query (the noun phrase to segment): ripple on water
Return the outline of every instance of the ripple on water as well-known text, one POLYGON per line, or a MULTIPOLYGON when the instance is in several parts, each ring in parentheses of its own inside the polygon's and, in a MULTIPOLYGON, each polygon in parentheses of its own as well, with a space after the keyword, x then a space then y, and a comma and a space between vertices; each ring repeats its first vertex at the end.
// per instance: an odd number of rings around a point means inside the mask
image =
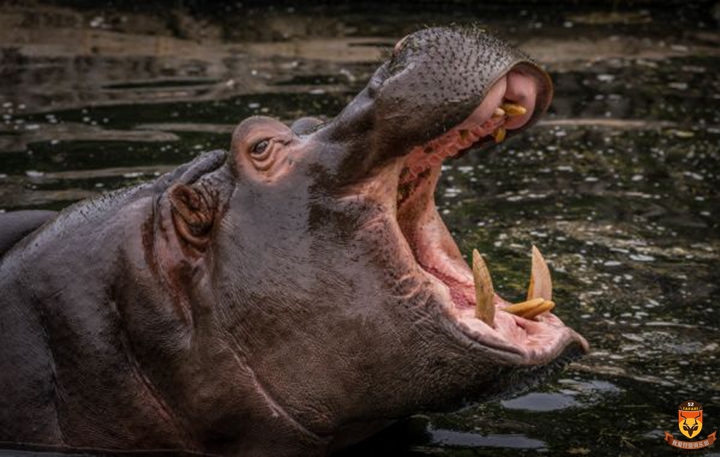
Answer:
POLYGON ((517 449, 535 449, 537 450, 546 448, 546 444, 542 441, 528 437, 522 434, 492 434, 484 435, 468 432, 463 432, 440 429, 431 429, 429 431, 432 437, 432 441, 437 444, 448 446, 508 448, 517 449))
POLYGON ((566 393, 530 393, 520 397, 500 402, 505 409, 518 410, 523 410, 533 412, 545 412, 563 410, 568 408, 580 406, 580 404, 575 400, 574 395, 569 395, 566 393))
POLYGON ((621 389, 611 382, 600 380, 581 381, 573 379, 560 379, 557 384, 563 385, 563 389, 557 392, 534 392, 509 400, 502 401, 501 404, 505 409, 540 413, 564 410, 571 408, 581 408, 597 403, 600 399, 620 393, 621 389))

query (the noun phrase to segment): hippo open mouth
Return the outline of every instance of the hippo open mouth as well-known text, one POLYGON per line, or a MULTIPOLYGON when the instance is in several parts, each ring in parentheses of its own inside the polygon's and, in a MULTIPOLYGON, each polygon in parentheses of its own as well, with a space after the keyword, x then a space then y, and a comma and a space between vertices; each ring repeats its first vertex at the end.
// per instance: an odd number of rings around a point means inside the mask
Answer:
POLYGON ((434 193, 444 160, 458 158, 471 150, 498 143, 528 127, 547 109, 552 97, 552 85, 547 74, 533 65, 521 62, 494 82, 481 102, 466 119, 438 136, 412 149, 398 163, 397 220, 404 238, 412 252, 414 260, 438 292, 450 296, 445 302, 445 316, 471 339, 491 348, 519 354, 527 363, 541 364, 556 357, 574 343, 587 351, 587 342, 549 312, 556 306, 552 300, 552 283, 548 267, 539 250, 533 246, 531 276, 527 301, 512 305, 495 293, 490 275, 481 255, 475 250, 473 254, 473 269, 469 268, 437 211, 434 201, 434 193))

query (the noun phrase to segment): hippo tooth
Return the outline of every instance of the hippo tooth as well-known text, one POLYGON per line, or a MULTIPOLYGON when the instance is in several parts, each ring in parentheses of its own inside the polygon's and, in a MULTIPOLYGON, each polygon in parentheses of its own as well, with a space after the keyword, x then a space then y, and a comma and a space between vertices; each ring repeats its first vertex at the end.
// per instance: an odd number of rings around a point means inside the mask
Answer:
POLYGON ((500 107, 496 107, 493 113, 493 117, 501 117, 505 115, 507 113, 500 107))
POLYGON ((555 307, 555 303, 552 301, 546 301, 548 300, 542 302, 542 304, 529 311, 523 316, 527 319, 533 319, 539 315, 543 313, 551 310, 555 307))
POLYGON ((504 103, 499 106, 507 115, 511 117, 523 115, 527 113, 527 109, 521 105, 513 103, 504 103))
POLYGON ((469 135, 465 137, 466 138, 460 140, 460 142, 455 146, 457 146, 457 150, 464 149, 468 147, 473 144, 474 141, 472 139, 469 135))
POLYGON ((545 300, 541 298, 537 298, 530 300, 515 304, 502 308, 503 311, 523 317, 525 317, 527 314, 540 306, 542 306, 545 300))
POLYGON ((504 127, 500 126, 493 132, 493 136, 496 143, 500 143, 501 142, 505 139, 506 135, 506 130, 504 127))
POLYGON ((494 326, 495 309, 494 302, 494 291, 489 271, 480 253, 475 249, 472 256, 472 266, 476 297, 476 305, 475 316, 490 326, 494 326))
POLYGON ((533 245, 532 250, 532 262, 530 283, 528 289, 527 299, 530 300, 538 298, 541 298, 547 301, 552 301, 552 281, 549 269, 545 260, 537 247, 533 245))
POLYGON ((458 133, 459 133, 460 141, 462 142, 466 142, 469 138, 469 130, 467 129, 460 129, 458 133))
POLYGON ((515 304, 502 308, 503 311, 528 319, 532 319, 543 313, 551 310, 555 307, 555 303, 541 298, 537 298, 535 299, 515 304))

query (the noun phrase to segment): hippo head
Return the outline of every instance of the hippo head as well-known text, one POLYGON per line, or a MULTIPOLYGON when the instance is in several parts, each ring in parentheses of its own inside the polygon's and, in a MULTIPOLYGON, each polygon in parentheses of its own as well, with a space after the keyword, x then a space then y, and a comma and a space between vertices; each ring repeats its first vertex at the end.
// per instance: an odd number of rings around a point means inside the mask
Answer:
MULTIPOLYGON (((234 430, 227 411, 246 416, 270 410, 279 420, 332 448, 355 440, 382 423, 418 412, 450 409, 531 386, 556 367, 588 350, 586 341, 547 311, 537 316, 503 311, 509 304, 494 294, 484 264, 476 265, 476 281, 436 209, 433 194, 444 160, 491 145, 528 127, 547 109, 553 93, 548 75, 517 50, 479 29, 434 28, 413 33, 399 42, 389 60, 376 71, 366 88, 335 118, 328 122, 303 117, 290 127, 267 117, 252 117, 242 122, 233 133, 231 151, 207 160, 196 177, 169 187, 158 200, 159 239, 153 245, 164 281, 173 298, 187 340, 201 341, 214 366, 193 373, 203 384, 194 388, 204 403, 204 414, 217 436, 229 437, 234 430)), ((535 285, 543 304, 550 300, 545 266, 540 257, 535 285)))

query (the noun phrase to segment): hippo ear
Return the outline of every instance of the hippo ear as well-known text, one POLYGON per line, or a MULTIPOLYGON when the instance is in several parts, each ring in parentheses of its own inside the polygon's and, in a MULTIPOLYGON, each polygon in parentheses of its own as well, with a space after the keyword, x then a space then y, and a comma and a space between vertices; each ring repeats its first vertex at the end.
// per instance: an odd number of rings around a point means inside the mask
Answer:
POLYGON ((214 221, 215 209, 214 198, 199 188, 183 184, 175 184, 169 190, 169 197, 172 207, 172 217, 174 226, 179 237, 190 247, 203 253, 208 244, 210 232, 214 221))

